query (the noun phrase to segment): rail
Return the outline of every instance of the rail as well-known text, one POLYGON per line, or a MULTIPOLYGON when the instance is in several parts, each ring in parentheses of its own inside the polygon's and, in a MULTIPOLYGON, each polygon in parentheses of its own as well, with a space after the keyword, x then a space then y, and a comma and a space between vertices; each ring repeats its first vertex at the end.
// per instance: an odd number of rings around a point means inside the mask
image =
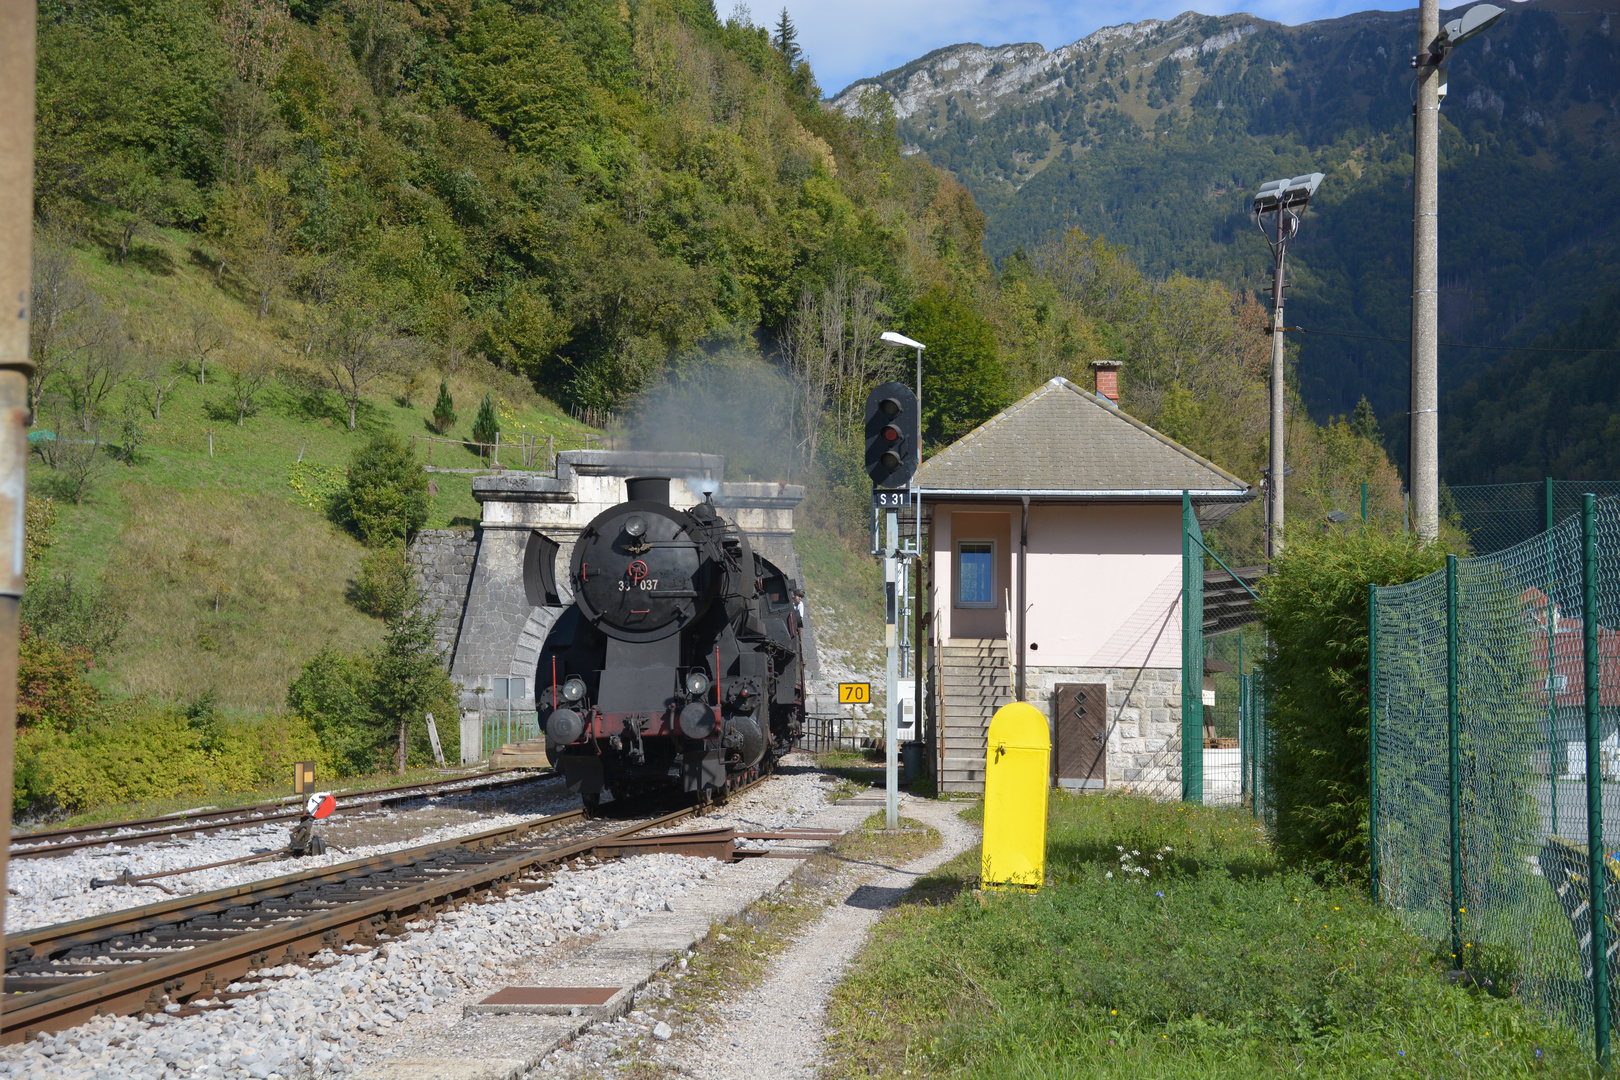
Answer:
MULTIPOLYGON (((10 850, 11 859, 50 858, 105 844, 132 846, 189 835, 203 835, 282 821, 295 821, 302 815, 302 807, 291 804, 297 797, 195 815, 157 817, 33 832, 14 836, 10 850)), ((416 783, 337 794, 338 808, 370 808, 444 794, 491 791, 548 778, 555 773, 515 769, 504 769, 447 780, 416 783), (472 781, 508 774, 517 774, 497 783, 472 785, 472 781)))
MULTIPOLYGON (((583 809, 492 829, 461 838, 57 925, 16 932, 6 937, 5 1009, 0 1016, 0 1042, 15 1043, 42 1031, 59 1031, 105 1013, 140 1014, 178 1003, 183 1012, 221 1006, 231 998, 229 983, 265 966, 305 963, 324 950, 340 951, 349 944, 369 946, 405 933, 407 920, 430 917, 461 902, 545 888, 547 883, 524 877, 537 869, 591 853, 595 848, 705 812, 709 803, 556 843, 556 832, 587 819, 583 809)), ((764 781, 763 775, 727 793, 738 794, 764 781)))

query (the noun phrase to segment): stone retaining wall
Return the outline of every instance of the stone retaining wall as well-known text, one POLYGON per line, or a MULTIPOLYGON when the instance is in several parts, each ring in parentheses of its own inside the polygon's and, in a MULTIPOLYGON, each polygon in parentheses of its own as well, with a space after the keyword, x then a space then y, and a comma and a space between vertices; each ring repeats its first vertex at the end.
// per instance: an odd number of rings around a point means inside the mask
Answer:
POLYGON ((442 653, 447 669, 455 653, 478 552, 478 540, 475 528, 423 530, 412 540, 407 557, 428 610, 435 618, 434 645, 442 653))

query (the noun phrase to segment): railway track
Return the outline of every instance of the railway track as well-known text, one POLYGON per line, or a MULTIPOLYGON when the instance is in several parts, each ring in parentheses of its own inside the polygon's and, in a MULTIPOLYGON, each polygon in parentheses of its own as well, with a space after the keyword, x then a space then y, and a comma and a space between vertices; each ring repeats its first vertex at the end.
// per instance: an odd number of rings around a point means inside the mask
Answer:
MULTIPOLYGON (((708 809, 701 805, 623 824, 588 818, 582 809, 411 849, 8 935, 0 1042, 16 1043, 39 1031, 60 1031, 100 1014, 157 1012, 172 1002, 186 1008, 230 999, 227 984, 259 968, 305 961, 325 949, 340 951, 348 944, 370 946, 406 932, 404 924, 468 902, 549 887, 533 873, 643 831, 663 827, 708 809)), ((765 781, 762 776, 732 791, 734 795, 765 781)))
MULTIPOLYGON (((273 823, 295 823, 302 814, 302 806, 279 801, 210 812, 124 821, 91 826, 40 831, 14 836, 9 850, 11 859, 50 858, 105 845, 135 846, 184 836, 203 835, 273 823)), ((344 793, 336 796, 339 810, 367 810, 442 794, 485 793, 542 780, 556 775, 550 770, 505 769, 477 776, 344 793), (460 788, 471 780, 506 775, 506 780, 460 788)))

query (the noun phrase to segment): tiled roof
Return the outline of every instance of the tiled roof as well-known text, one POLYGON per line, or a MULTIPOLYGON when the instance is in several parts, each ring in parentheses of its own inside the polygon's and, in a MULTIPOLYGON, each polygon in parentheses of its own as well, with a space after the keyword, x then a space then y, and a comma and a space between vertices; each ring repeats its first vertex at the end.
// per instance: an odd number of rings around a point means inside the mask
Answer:
POLYGON ((1063 378, 1054 378, 922 464, 913 481, 928 492, 958 494, 985 493, 1083 497, 1141 496, 1191 491, 1198 502, 1244 500, 1249 484, 1063 378))

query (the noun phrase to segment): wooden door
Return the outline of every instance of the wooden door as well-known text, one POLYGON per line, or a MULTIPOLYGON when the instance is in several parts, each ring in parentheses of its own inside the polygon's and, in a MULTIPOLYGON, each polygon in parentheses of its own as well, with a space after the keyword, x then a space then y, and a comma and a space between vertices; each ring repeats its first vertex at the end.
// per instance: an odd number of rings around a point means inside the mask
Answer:
POLYGON ((1055 751, 1055 780, 1058 787, 1086 789, 1103 789, 1106 783, 1107 725, 1107 687, 1103 684, 1057 684, 1054 689, 1056 746, 1055 751))

